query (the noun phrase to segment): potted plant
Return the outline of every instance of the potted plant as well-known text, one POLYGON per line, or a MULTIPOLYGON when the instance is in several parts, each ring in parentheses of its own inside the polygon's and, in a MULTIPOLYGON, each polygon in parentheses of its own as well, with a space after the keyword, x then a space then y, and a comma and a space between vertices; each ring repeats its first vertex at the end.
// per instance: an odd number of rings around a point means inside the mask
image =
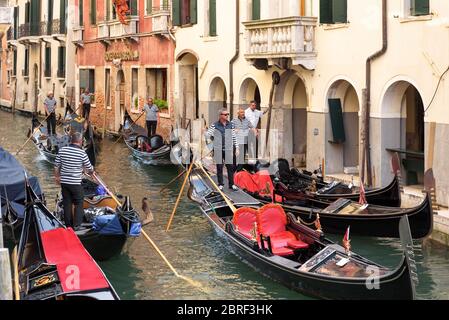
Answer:
POLYGON ((168 113, 169 106, 167 101, 162 99, 156 99, 153 101, 155 105, 159 108, 161 112, 168 113))

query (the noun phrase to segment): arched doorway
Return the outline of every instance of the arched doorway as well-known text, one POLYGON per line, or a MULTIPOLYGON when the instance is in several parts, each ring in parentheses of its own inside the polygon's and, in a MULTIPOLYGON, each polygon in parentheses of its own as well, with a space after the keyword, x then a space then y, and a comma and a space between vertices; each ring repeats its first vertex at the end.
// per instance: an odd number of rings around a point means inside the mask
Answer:
POLYGON ((120 69, 117 73, 116 81, 115 94, 115 129, 118 130, 123 123, 126 109, 125 106, 125 77, 124 73, 122 69, 120 69))
POLYGON ((327 98, 328 115, 326 119, 326 136, 327 140, 326 149, 326 172, 331 174, 335 173, 358 174, 359 170, 359 148, 360 144, 359 119, 360 102, 356 91, 353 85, 347 80, 337 80, 331 86, 328 91, 327 98))
POLYGON ((300 167, 305 167, 307 159, 307 115, 308 97, 306 87, 303 79, 294 71, 286 71, 281 76, 281 80, 275 91, 274 104, 278 129, 282 134, 284 143, 280 155, 290 161, 293 166, 300 167))
POLYGON ((207 119, 209 124, 217 120, 218 110, 222 108, 227 108, 227 92, 226 87, 224 81, 219 77, 215 77, 212 81, 209 88, 209 105, 207 113, 207 119))
MULTIPOLYGON (((239 105, 245 108, 249 106, 250 102, 254 100, 257 104, 257 108, 260 109, 261 99, 261 97, 259 87, 256 82, 256 81, 251 78, 246 78, 243 82, 240 87, 239 96, 239 105)), ((239 110, 233 110, 236 112, 239 110)))
POLYGON ((199 103, 198 80, 198 59, 197 55, 189 51, 179 53, 177 59, 178 65, 179 87, 178 110, 177 114, 178 122, 182 128, 186 128, 190 120, 191 121, 199 118, 199 103))
MULTIPOLYGON (((425 128, 424 113, 424 106, 422 96, 414 85, 407 81, 397 81, 388 87, 382 101, 382 134, 383 138, 382 153, 388 162, 395 151, 400 155, 402 170, 402 175, 404 183, 408 185, 423 185, 424 167, 425 128)), ((382 169, 382 176, 387 180, 391 180, 392 173, 389 164, 384 162, 381 167, 382 169)))

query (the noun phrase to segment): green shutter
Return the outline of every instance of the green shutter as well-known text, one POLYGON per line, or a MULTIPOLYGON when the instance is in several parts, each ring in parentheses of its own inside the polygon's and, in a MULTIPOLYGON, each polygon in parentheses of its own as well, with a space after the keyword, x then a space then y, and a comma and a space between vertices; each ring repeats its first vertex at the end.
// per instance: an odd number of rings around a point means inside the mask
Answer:
POLYGON ((84 16, 83 1, 85 0, 79 0, 79 25, 82 26, 84 25, 84 16))
MULTIPOLYGON (((67 28, 66 23, 67 5, 67 0, 60 0, 60 33, 62 34, 66 34, 67 28)), ((49 0, 51 1, 53 0, 49 0)))
POLYGON ((175 26, 180 26, 181 24, 181 0, 173 0, 172 3, 172 24, 175 26))
POLYGON ((46 47, 45 50, 45 76, 47 77, 51 77, 51 47, 46 47))
POLYGON ((17 49, 16 49, 14 50, 13 51, 13 75, 17 75, 17 49))
POLYGON ((332 16, 332 0, 320 0, 320 23, 323 24, 328 24, 333 23, 332 16))
POLYGON ((15 7, 14 8, 14 22, 13 35, 13 39, 18 39, 19 20, 19 7, 17 6, 15 7))
POLYGON ((30 27, 31 34, 36 36, 39 35, 40 31, 40 10, 41 6, 40 5, 40 0, 31 0, 30 20, 31 28, 30 27))
POLYGON ((58 48, 58 71, 61 72, 65 70, 65 48, 66 47, 62 46, 58 48))
POLYGON ((331 122, 333 134, 333 143, 344 143, 345 141, 345 132, 343 120, 343 117, 341 101, 340 99, 330 99, 328 100, 329 104, 329 111, 331 122))
POLYGON ((217 24, 216 5, 216 0, 209 0, 209 36, 216 36, 217 34, 217 24))
POLYGON ((90 24, 95 25, 96 23, 96 0, 90 0, 90 24))
POLYGON ((25 75, 29 76, 29 49, 25 49, 25 56, 24 67, 25 75))
POLYGON ((252 20, 260 20, 260 0, 252 0, 252 20))
POLYGON ((111 4, 111 0, 106 0, 106 21, 109 21, 110 19, 110 12, 111 4))
POLYGON ((152 12, 152 0, 146 0, 146 14, 151 14, 152 12))
POLYGON ((346 23, 347 21, 347 0, 333 0, 332 14, 333 18, 333 23, 346 23))
POLYGON ((424 15, 429 15, 430 13, 430 9, 429 0, 412 0, 411 3, 411 15, 415 16, 424 15))
POLYGON ((196 24, 197 22, 197 0, 190 0, 190 23, 192 24, 196 24))
POLYGON ((134 16, 138 15, 138 4, 137 0, 130 0, 130 4, 131 8, 130 7, 131 15, 134 16))
POLYGON ((30 4, 31 3, 27 2, 25 4, 25 23, 29 23, 30 21, 30 4))

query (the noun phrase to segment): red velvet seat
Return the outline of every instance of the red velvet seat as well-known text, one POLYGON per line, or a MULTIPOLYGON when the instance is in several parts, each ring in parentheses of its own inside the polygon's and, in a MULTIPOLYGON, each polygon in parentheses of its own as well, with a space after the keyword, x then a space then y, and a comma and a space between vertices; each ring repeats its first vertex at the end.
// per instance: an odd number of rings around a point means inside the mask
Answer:
MULTIPOLYGON (((262 170, 253 175, 253 179, 258 186, 258 191, 261 196, 272 198, 274 190, 274 187, 269 171, 265 170, 262 170)), ((275 201, 278 202, 282 202, 282 197, 281 197, 277 195, 275 197, 275 201)))
POLYGON ((234 182, 240 189, 245 190, 249 192, 255 193, 259 191, 258 185, 256 183, 253 179, 253 175, 246 171, 242 171, 237 173, 234 176, 234 182))
POLYGON ((294 254, 294 250, 301 249, 306 249, 310 246, 308 244, 296 238, 296 236, 291 232, 286 230, 287 222, 287 217, 282 207, 276 204, 267 204, 258 210, 257 219, 258 232, 262 235, 270 237, 271 247, 273 254, 281 256, 288 256, 294 254))
POLYGON ((252 233, 254 229, 254 225, 257 221, 257 210, 251 208, 243 207, 235 211, 233 219, 233 222, 236 228, 236 230, 249 239, 254 240, 252 233))

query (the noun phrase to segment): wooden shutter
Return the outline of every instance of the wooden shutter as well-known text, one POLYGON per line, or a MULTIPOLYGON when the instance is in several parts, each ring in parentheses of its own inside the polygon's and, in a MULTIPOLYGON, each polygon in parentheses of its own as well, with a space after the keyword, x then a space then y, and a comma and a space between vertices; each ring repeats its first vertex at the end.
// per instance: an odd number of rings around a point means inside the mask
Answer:
POLYGON ((110 12, 111 4, 111 0, 106 0, 106 19, 104 20, 109 21, 110 19, 110 12))
POLYGON ((28 76, 29 74, 29 49, 25 49, 25 56, 24 67, 25 75, 28 76))
POLYGON ((172 3, 172 24, 175 26, 180 26, 181 24, 181 0, 173 0, 172 3))
POLYGON ((343 117, 341 101, 340 99, 330 99, 328 100, 329 104, 329 111, 331 122, 333 134, 333 143, 344 143, 345 141, 345 132, 343 120, 343 117))
POLYGON ((134 16, 138 15, 138 4, 137 0, 130 0, 130 5, 131 15, 134 16))
POLYGON ((146 0, 146 14, 151 14, 152 12, 152 0, 146 0))
POLYGON ((332 14, 332 0, 320 0, 320 23, 323 24, 328 24, 333 23, 332 14))
POLYGON ((40 0, 31 0, 30 20, 31 26, 31 35, 39 35, 40 27, 40 8, 41 8, 40 4, 40 0))
POLYGON ((13 50, 13 75, 16 75, 17 73, 17 49, 13 50))
POLYGON ((216 4, 216 0, 209 0, 209 36, 216 36, 217 34, 217 27, 216 4))
POLYGON ((27 2, 25 4, 25 23, 29 23, 30 21, 30 4, 31 3, 27 2))
POLYGON ((197 0, 190 0, 190 23, 192 24, 196 24, 197 22, 197 0))
POLYGON ((260 20, 260 0, 252 0, 252 20, 260 20))
POLYGON ((411 0, 411 14, 414 16, 425 15, 429 15, 430 13, 430 9, 429 0, 411 0))
POLYGON ((347 0, 333 0, 332 13, 333 23, 346 23, 347 21, 347 0))
POLYGON ((95 25, 96 23, 96 0, 90 0, 90 24, 95 25))
POLYGON ((13 39, 18 39, 19 20, 19 8, 20 7, 16 6, 14 8, 14 20, 13 35, 13 39))
POLYGON ((45 77, 51 77, 51 47, 45 47, 45 77))
POLYGON ((58 49, 58 71, 61 72, 65 71, 65 48, 64 46, 60 46, 58 49))
POLYGON ((83 4, 84 0, 79 0, 79 25, 82 26, 84 25, 84 14, 83 10, 84 12, 83 4))
POLYGON ((53 19, 53 0, 48 0, 47 3, 48 4, 47 9, 48 17, 46 18, 50 21, 47 22, 51 23, 53 19))
MULTIPOLYGON (((60 33, 62 34, 66 34, 67 30, 66 24, 67 18, 66 20, 67 8, 67 0, 60 0, 60 33)), ((53 0, 49 0, 51 1, 53 0)))

